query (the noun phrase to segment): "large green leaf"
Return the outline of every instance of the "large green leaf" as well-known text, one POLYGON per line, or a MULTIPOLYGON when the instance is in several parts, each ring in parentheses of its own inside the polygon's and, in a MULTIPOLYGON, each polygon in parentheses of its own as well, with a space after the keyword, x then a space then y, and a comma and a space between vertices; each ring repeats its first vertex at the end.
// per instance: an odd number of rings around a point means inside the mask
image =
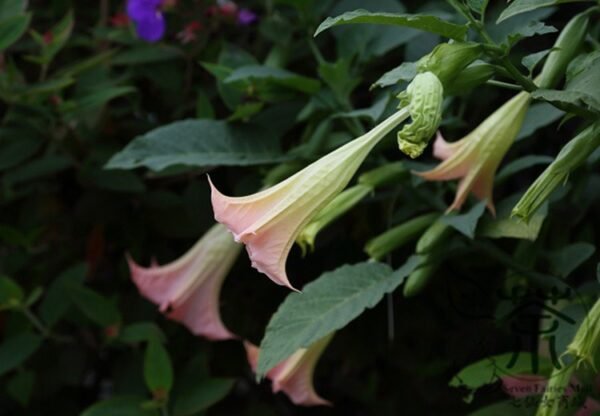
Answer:
POLYGON ((286 159, 280 149, 277 137, 264 130, 252 125, 236 125, 214 120, 184 120, 152 130, 144 135, 136 138, 121 151, 112 157, 105 168, 119 168, 128 169, 144 166, 156 172, 173 165, 182 165, 202 167, 223 165, 230 166, 243 166, 259 164, 280 162, 286 159))
POLYGON ((145 409, 142 405, 145 399, 140 397, 126 396, 120 396, 98 402, 86 409, 80 416, 156 416, 159 414, 157 410, 151 409, 145 409))
POLYGON ((456 40, 464 40, 468 29, 465 25, 459 25, 445 21, 436 16, 416 14, 402 14, 379 12, 370 12, 366 10, 359 9, 354 11, 344 13, 335 17, 329 17, 319 25, 315 33, 315 36, 332 27, 339 25, 361 23, 374 24, 393 25, 413 28, 433 33, 456 40))
POLYGON ((368 262, 351 265, 345 265, 331 272, 324 273, 321 277, 305 286, 302 293, 291 293, 273 316, 267 328, 266 333, 261 343, 257 374, 262 377, 266 372, 300 348, 309 346, 314 342, 332 332, 342 328, 362 313, 365 309, 374 307, 381 299, 385 293, 392 291, 401 284, 404 280, 421 262, 421 258, 413 255, 401 268, 394 272, 386 265, 376 262, 368 262))
POLYGON ((0 21, 0 51, 6 49, 18 40, 28 28, 31 18, 31 13, 20 15, 16 15, 0 21))
POLYGON ((498 204, 496 217, 487 216, 483 219, 478 229, 477 235, 493 238, 510 238, 527 239, 532 241, 536 240, 546 217, 548 212, 548 205, 545 204, 526 222, 512 216, 511 217, 512 209, 522 195, 517 194, 505 199, 498 204))
POLYGON ((551 252, 548 258, 550 265, 551 271, 558 276, 564 278, 568 276, 576 269, 593 255, 597 248, 593 244, 582 242, 576 242, 551 252))
POLYGON ((206 379, 197 381, 187 389, 183 390, 175 396, 174 416, 193 416, 206 409, 224 398, 231 390, 234 384, 235 379, 221 379, 216 378, 212 379, 206 379))
POLYGON ((304 92, 309 93, 314 93, 318 91, 320 84, 318 80, 299 75, 283 69, 257 65, 248 65, 235 69, 223 82, 230 83, 247 80, 261 80, 271 82, 304 92))
POLYGON ((502 12, 497 20, 497 24, 498 23, 511 17, 516 15, 543 7, 547 7, 564 3, 576 2, 581 1, 587 1, 585 0, 513 0, 507 8, 502 12))
POLYGON ((162 394, 167 393, 171 390, 173 383, 173 371, 170 357, 167 351, 161 343, 155 339, 150 339, 147 346, 144 359, 144 376, 146 384, 150 391, 156 394, 162 394))
POLYGON ((15 368, 21 364, 38 349, 41 344, 41 337, 30 332, 26 332, 6 339, 0 344, 0 376, 15 368))
POLYGON ((442 222, 454 228, 469 238, 473 239, 475 235, 475 231, 477 227, 479 220, 482 216, 485 210, 486 205, 485 201, 481 201, 470 209, 467 213, 459 215, 453 212, 440 217, 442 222))

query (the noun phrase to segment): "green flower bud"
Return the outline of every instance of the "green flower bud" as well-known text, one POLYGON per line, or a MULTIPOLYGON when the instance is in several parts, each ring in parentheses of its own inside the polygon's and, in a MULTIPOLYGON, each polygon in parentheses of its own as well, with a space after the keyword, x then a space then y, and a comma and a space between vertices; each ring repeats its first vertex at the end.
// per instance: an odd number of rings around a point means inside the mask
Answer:
POLYGON ((597 373, 597 364, 596 359, 600 352, 600 298, 596 302, 582 322, 575 335, 572 342, 567 347, 566 353, 574 357, 578 365, 586 361, 597 373))
POLYGON ((409 176, 409 172, 403 164, 402 162, 394 162, 379 167, 363 174, 358 179, 358 183, 361 184, 368 185, 374 188, 391 184, 393 184, 409 176))
POLYGON ((398 248, 412 240, 422 233, 434 220, 440 216, 436 213, 431 213, 417 217, 390 229, 367 242, 365 246, 365 251, 373 260, 379 260, 392 251, 398 248))
POLYGON ((314 249, 314 242, 317 235, 322 229, 341 216, 361 201, 366 196, 373 191, 373 187, 363 184, 359 184, 349 188, 339 194, 324 207, 302 230, 296 239, 296 241, 301 248, 303 253, 306 253, 307 248, 314 249))
POLYGON ((490 64, 486 63, 474 63, 458 74, 449 85, 444 86, 447 95, 460 95, 465 94, 474 88, 484 83, 494 75, 495 71, 494 67, 490 64))
POLYGON ((452 231, 452 228, 447 225, 439 220, 433 223, 423 234, 419 239, 416 246, 416 254, 422 254, 427 253, 433 250, 437 246, 444 241, 445 241, 452 231))
POLYGON ((400 107, 407 107, 413 122, 405 125, 398 133, 398 144, 401 151, 412 158, 416 158, 421 154, 436 131, 441 121, 443 96, 443 86, 439 79, 431 72, 426 72, 417 75, 404 91, 398 95, 400 102, 400 107))
POLYGON ((403 293, 405 297, 411 297, 416 295, 420 293, 431 279, 434 275, 437 270, 438 266, 437 262, 428 262, 430 255, 426 255, 427 259, 425 261, 427 264, 418 268, 409 275, 406 280, 403 287, 403 293))
POLYGON ((539 84, 540 88, 553 88, 564 73, 568 65, 578 52, 580 47, 584 40, 588 30, 589 22, 589 15, 586 11, 573 17, 562 30, 554 45, 555 50, 549 53, 539 78, 539 84))
POLYGON ((533 183, 512 210, 512 215, 527 221, 558 186, 566 181, 570 173, 583 163, 600 145, 600 121, 588 127, 580 133, 562 148, 556 158, 533 183))
POLYGON ((482 48, 479 44, 467 42, 455 42, 451 43, 443 43, 438 45, 428 54, 420 59, 417 63, 417 72, 421 73, 428 72, 432 72, 441 82, 445 88, 449 87, 452 82, 459 74, 464 69, 474 61, 479 58, 482 52, 482 48))

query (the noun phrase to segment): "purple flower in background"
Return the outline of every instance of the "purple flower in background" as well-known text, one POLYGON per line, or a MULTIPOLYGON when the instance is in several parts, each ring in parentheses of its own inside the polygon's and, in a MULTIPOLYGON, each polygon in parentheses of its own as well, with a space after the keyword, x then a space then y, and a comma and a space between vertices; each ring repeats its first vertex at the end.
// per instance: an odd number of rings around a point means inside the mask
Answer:
POLYGON ((249 25, 255 22, 258 18, 256 14, 250 10, 245 8, 243 8, 239 10, 237 18, 238 18, 238 23, 242 25, 249 25))
POLYGON ((149 42, 155 42, 159 40, 163 37, 166 27, 164 17, 161 8, 163 1, 161 0, 128 0, 127 5, 127 13, 131 19, 136 23, 136 31, 139 37, 149 42))

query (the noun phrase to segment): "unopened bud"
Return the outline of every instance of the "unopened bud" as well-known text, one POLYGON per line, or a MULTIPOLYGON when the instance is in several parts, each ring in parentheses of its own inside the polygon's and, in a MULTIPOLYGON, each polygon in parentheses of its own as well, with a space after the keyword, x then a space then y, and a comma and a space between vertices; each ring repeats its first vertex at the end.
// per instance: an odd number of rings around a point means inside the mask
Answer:
POLYGON ((451 43, 443 43, 438 45, 428 54, 420 59, 417 63, 417 70, 419 73, 428 72, 432 72, 441 82, 445 88, 449 87, 452 82, 463 70, 480 56, 482 52, 482 48, 479 44, 467 42, 455 42, 451 43))
POLYGON ((443 87, 439 79, 431 72, 417 74, 405 91, 398 95, 400 102, 400 107, 407 107, 411 117, 412 122, 404 126, 398 133, 398 144, 401 151, 412 158, 418 157, 423 151, 427 145, 430 139, 438 129, 442 117, 443 87))

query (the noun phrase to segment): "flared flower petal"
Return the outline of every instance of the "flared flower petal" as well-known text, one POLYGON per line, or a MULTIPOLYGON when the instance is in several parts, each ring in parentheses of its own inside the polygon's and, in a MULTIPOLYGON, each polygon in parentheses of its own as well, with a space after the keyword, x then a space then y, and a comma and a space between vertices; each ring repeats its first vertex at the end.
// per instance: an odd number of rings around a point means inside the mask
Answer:
POLYGON ((427 180, 434 181, 444 181, 460 179, 458 189, 454 200, 448 210, 459 210, 470 192, 481 200, 487 200, 488 209, 494 214, 493 193, 493 183, 495 174, 500 163, 514 141, 520 129, 530 102, 530 94, 523 92, 517 95, 503 105, 485 120, 474 130, 462 139, 453 143, 447 143, 439 133, 434 146, 434 156, 444 161, 435 168, 428 171, 415 173, 427 180))
POLYGON ((236 240, 245 243, 253 267, 265 274, 276 283, 294 289, 288 279, 285 267, 287 256, 297 236, 305 225, 340 192, 344 189, 371 149, 393 128, 408 117, 408 110, 400 110, 364 135, 352 141, 323 157, 277 185, 252 195, 244 197, 229 197, 221 194, 210 181, 212 192, 211 197, 216 220, 229 228, 236 240))
POLYGON ((222 340, 236 338, 222 323, 219 311, 219 295, 224 280, 240 251, 241 245, 235 243, 227 229, 220 224, 216 224, 184 255, 176 261, 163 266, 152 265, 149 269, 141 267, 128 257, 128 261, 132 279, 142 295, 159 306, 160 310, 169 318, 182 323, 194 334, 213 340, 222 340))
MULTIPOLYGON (((331 403, 318 395, 315 390, 313 384, 313 376, 316 365, 321 355, 333 336, 333 333, 326 336, 305 349, 301 349, 297 351, 292 355, 269 371, 266 376, 272 383, 272 391, 275 393, 281 391, 285 393, 294 404, 304 406, 331 405, 331 403)), ((259 348, 250 343, 245 340, 244 344, 250 366, 255 371, 258 362, 259 348)))

